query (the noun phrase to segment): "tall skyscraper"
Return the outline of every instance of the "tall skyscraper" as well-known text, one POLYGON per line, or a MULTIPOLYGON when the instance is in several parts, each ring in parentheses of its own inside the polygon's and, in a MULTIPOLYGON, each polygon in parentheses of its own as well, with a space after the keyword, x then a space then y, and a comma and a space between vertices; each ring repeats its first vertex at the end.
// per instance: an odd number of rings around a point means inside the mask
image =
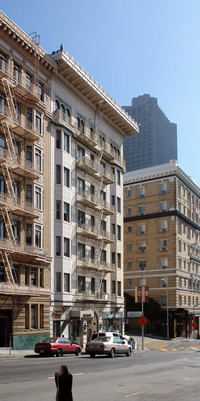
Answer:
POLYGON ((138 135, 133 135, 124 139, 124 157, 126 161, 126 167, 127 171, 136 170, 166 163, 173 159, 177 161, 177 128, 176 124, 170 122, 158 105, 156 98, 152 97, 148 94, 144 94, 144 95, 133 98, 131 106, 122 106, 140 125, 140 131, 138 135))

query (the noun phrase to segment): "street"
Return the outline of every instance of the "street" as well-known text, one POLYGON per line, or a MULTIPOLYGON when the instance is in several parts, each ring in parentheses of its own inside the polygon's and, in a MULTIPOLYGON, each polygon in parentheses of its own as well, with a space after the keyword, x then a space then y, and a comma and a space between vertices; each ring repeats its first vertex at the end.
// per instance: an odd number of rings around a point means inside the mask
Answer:
POLYGON ((1 400, 18 401, 55 401, 56 389, 54 379, 55 371, 59 370, 60 364, 66 364, 73 375, 73 395, 74 401, 102 401, 102 399, 112 401, 128 399, 138 401, 146 400, 150 401, 165 400, 198 400, 199 388, 199 378, 200 356, 197 340, 188 342, 160 342, 149 339, 149 344, 154 342, 154 349, 139 350, 132 353, 131 357, 118 356, 113 359, 103 356, 97 356, 93 359, 86 355, 79 356, 69 355, 60 358, 52 357, 40 357, 35 354, 23 357, 0 358, 0 388, 1 400))

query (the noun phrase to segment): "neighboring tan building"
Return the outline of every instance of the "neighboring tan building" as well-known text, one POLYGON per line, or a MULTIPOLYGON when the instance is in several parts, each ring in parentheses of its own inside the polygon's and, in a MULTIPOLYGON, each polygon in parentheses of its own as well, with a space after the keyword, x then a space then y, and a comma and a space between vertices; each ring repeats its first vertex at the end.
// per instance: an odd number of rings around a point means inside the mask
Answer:
POLYGON ((172 160, 167 164, 127 173, 124 177, 124 272, 124 291, 134 296, 136 287, 141 276, 146 279, 146 284, 149 288, 149 295, 160 304, 164 312, 164 321, 156 322, 157 331, 166 335, 166 322, 168 309, 169 331, 170 337, 183 336, 189 336, 192 331, 191 323, 194 319, 198 325, 195 334, 199 333, 200 299, 200 219, 199 215, 200 207, 200 188, 177 164, 177 162, 172 160))
POLYGON ((139 135, 135 135, 124 139, 124 158, 126 162, 126 168, 127 172, 159 165, 167 163, 171 160, 177 159, 177 124, 171 123, 159 106, 156 98, 152 97, 148 94, 144 94, 144 95, 133 98, 131 106, 122 106, 130 115, 133 118, 139 123, 140 131, 139 135))
POLYGON ((39 47, 37 34, 32 38, 26 34, 0 11, 0 156, 0 347, 12 345, 14 349, 24 349, 33 348, 34 344, 49 335, 50 285, 50 204, 50 84, 51 75, 57 64, 39 47))
POLYGON ((53 52, 51 56, 56 62, 58 66, 57 74, 52 78, 51 87, 52 111, 51 182, 51 243, 53 263, 52 286, 51 331, 53 335, 64 335, 80 342, 83 347, 92 334, 90 333, 103 329, 112 329, 123 330, 124 307, 123 272, 123 175, 125 168, 123 157, 123 140, 125 136, 138 132, 138 126, 134 121, 68 54, 62 48, 58 51, 53 52))

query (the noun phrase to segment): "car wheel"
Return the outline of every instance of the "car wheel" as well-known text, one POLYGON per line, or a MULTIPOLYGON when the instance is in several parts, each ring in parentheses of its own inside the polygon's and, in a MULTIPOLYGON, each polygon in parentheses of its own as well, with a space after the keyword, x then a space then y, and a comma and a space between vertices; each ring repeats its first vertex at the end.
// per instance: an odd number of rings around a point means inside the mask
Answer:
POLYGON ((62 349, 58 349, 56 355, 58 357, 59 357, 63 356, 63 352, 62 349))
POLYGON ((115 356, 115 349, 113 348, 111 348, 110 355, 108 355, 112 358, 116 357, 115 356))
POLYGON ((80 348, 77 348, 75 354, 77 357, 80 353, 80 348))
POLYGON ((95 353, 90 353, 90 357, 94 358, 95 357, 95 353))
POLYGON ((126 353, 126 356, 130 357, 131 353, 131 349, 129 347, 126 353))

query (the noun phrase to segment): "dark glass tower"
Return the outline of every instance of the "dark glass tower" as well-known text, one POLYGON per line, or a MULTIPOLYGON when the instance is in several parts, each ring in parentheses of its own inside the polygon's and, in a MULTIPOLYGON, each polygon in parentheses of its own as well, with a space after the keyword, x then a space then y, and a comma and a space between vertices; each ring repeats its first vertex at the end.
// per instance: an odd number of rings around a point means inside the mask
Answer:
POLYGON ((152 97, 148 94, 144 94, 144 95, 136 97, 132 99, 132 106, 122 106, 134 119, 134 120, 140 124, 140 133, 124 138, 124 156, 126 163, 127 172, 129 171, 136 170, 167 163, 173 159, 177 160, 177 128, 176 124, 170 122, 158 105, 156 98, 152 97))

